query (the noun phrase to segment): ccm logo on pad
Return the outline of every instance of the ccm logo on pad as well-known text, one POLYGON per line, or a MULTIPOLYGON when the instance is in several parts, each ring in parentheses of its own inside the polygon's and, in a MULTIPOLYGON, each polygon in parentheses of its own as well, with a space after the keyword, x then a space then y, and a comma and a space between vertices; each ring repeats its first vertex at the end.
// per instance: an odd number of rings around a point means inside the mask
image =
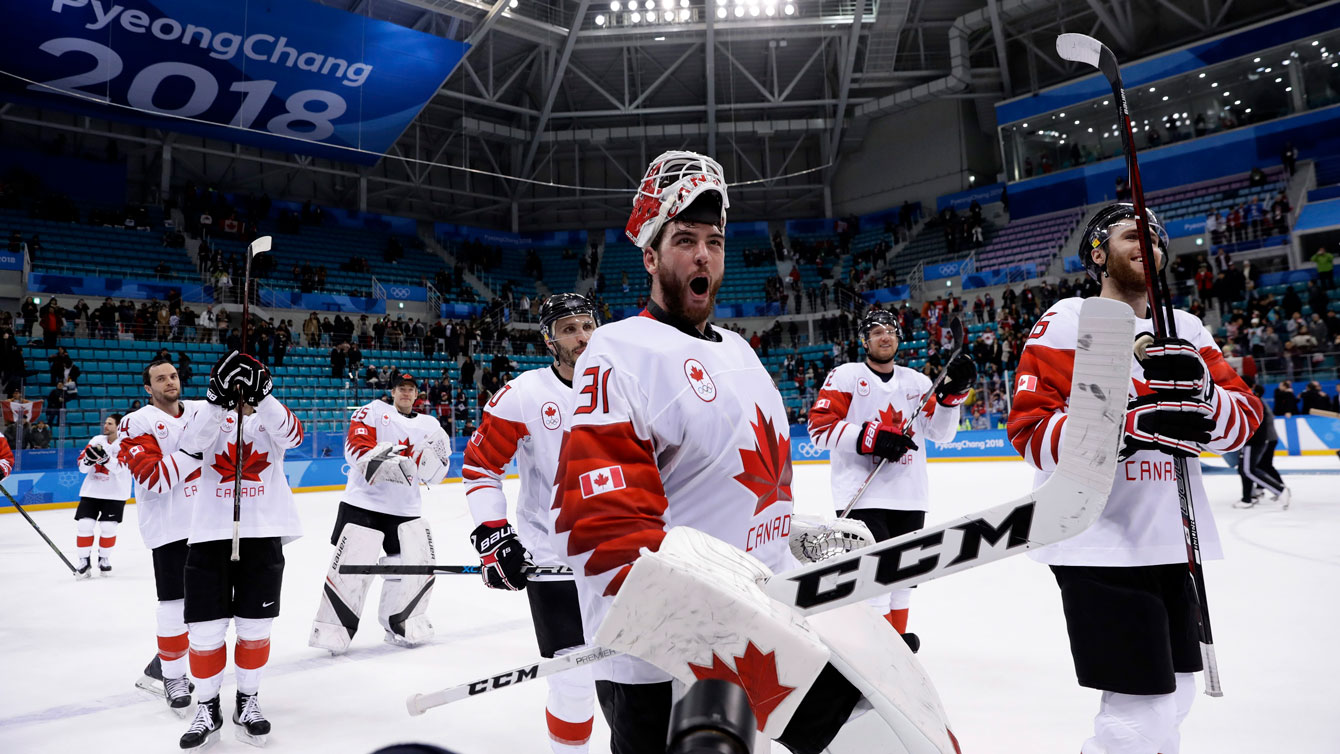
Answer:
POLYGON ((582 474, 579 478, 583 499, 607 492, 625 489, 625 482, 621 466, 610 466, 582 474))

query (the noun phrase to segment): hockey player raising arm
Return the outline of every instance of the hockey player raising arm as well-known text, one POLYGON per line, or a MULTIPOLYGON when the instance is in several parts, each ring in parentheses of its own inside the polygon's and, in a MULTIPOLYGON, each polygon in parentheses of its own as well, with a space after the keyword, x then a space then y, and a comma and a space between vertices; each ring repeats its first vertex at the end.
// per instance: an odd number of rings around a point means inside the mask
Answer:
MULTIPOLYGON (((369 563, 383 550, 382 565, 430 564, 435 561, 430 530, 420 516, 422 504, 418 483, 439 484, 448 472, 450 448, 447 436, 433 417, 412 410, 419 393, 413 375, 399 374, 391 381, 391 405, 377 399, 353 412, 345 442, 345 458, 350 471, 331 537, 335 550, 308 645, 339 653, 346 650, 358 626, 358 619, 373 576, 338 573, 343 563, 369 563)), ((433 576, 386 576, 380 596, 379 617, 388 643, 409 647, 430 637, 433 630, 426 613, 434 580, 433 576)))
POLYGON ((80 491, 80 502, 75 514, 77 529, 77 544, 80 559, 77 574, 86 579, 91 573, 91 549, 93 544, 95 524, 99 532, 99 569, 105 576, 111 572, 110 554, 116 540, 116 531, 122 519, 125 505, 131 493, 131 474, 118 459, 119 449, 118 429, 121 414, 111 414, 103 422, 102 433, 93 436, 79 455, 78 468, 85 476, 80 491))
MULTIPOLYGON (((891 312, 873 308, 861 321, 858 334, 866 353, 865 361, 842 364, 830 372, 809 413, 809 433, 815 446, 831 450, 831 483, 835 508, 842 511, 877 465, 889 462, 878 472, 849 516, 864 523, 877 542, 923 528, 929 504, 929 487, 924 439, 947 443, 954 438, 959 421, 960 407, 976 378, 976 368, 967 354, 961 354, 946 365, 947 375, 921 414, 912 419, 923 396, 933 387, 930 379, 917 371, 896 365, 893 360, 900 341, 897 321, 891 312)), ((915 650, 920 641, 907 631, 911 589, 896 589, 887 597, 870 601, 915 650)))
MULTIPOLYGON (((1175 311, 1177 339, 1155 340, 1134 363, 1120 460, 1111 494, 1099 520, 1076 537, 1034 551, 1031 556, 1050 565, 1060 588, 1075 669, 1080 685, 1104 691, 1092 736, 1083 746, 1084 754, 1175 754, 1179 743, 1178 727, 1195 697, 1194 673, 1202 669, 1173 458, 1196 459, 1203 450, 1222 454, 1240 448, 1261 421, 1262 405, 1227 363, 1200 320, 1187 312, 1175 311)), ((1035 487, 1055 470, 1066 420, 1081 298, 1057 301, 1033 326, 1020 360, 1007 432, 1014 446, 1036 470, 1035 487)), ((1100 210, 1088 223, 1079 252, 1087 273, 1101 284, 1101 296, 1126 302, 1141 316, 1149 310, 1134 207, 1114 203, 1100 210)), ((1200 465, 1192 460, 1186 481, 1199 527, 1200 546, 1205 560, 1223 557, 1201 478, 1200 465)), ((1160 267, 1166 263, 1167 237, 1154 213, 1149 211, 1150 242, 1160 267)), ((1135 334, 1152 332, 1151 319, 1137 317, 1135 334)))
MULTIPOLYGON (((547 658, 572 652, 584 645, 581 612, 572 576, 533 578, 529 584, 521 569, 528 561, 540 566, 563 565, 552 545, 551 496, 561 443, 568 424, 574 367, 597 327, 594 306, 582 295, 566 293, 549 296, 540 308, 540 322, 546 345, 555 360, 549 368, 525 371, 502 388, 485 407, 479 427, 466 447, 462 474, 475 527, 470 540, 480 553, 484 582, 494 589, 526 589, 541 655, 547 658), (516 528, 506 520, 507 501, 502 491, 503 468, 515 456, 522 486, 516 506, 516 528)), ((546 718, 552 749, 558 754, 585 752, 592 728, 595 692, 589 669, 580 668, 550 677, 546 718)))
POLYGON ((280 594, 285 562, 281 546, 302 536, 298 511, 284 472, 284 452, 303 443, 303 428, 297 417, 272 395, 272 382, 268 369, 253 357, 233 351, 219 360, 211 371, 206 406, 199 411, 187 431, 194 445, 206 449, 192 509, 186 570, 184 615, 188 626, 191 672, 197 683, 198 703, 194 720, 180 740, 181 749, 200 749, 216 737, 222 721, 220 694, 227 657, 226 638, 230 622, 234 625, 236 690, 232 719, 238 739, 262 747, 271 727, 260 708, 258 692, 261 673, 269 658, 271 625, 280 610, 280 594), (239 472, 241 476, 239 561, 230 563, 235 487, 239 472), (237 447, 237 421, 243 421, 243 446, 237 447))

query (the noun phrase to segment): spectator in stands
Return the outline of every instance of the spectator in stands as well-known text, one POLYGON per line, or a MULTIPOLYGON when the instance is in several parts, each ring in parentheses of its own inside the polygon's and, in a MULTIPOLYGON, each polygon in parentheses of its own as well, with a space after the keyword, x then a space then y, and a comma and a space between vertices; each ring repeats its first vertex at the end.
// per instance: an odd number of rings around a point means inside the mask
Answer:
POLYGON ((64 311, 54 296, 40 309, 39 320, 43 330, 43 339, 46 346, 51 347, 56 345, 65 322, 64 311))
POLYGON ((1322 391, 1320 382, 1315 380, 1308 382, 1305 390, 1300 397, 1299 414, 1309 414, 1314 410, 1330 411, 1332 407, 1331 399, 1322 391))
POLYGON ((12 449, 25 447, 18 442, 21 437, 26 443, 27 435, 31 429, 30 423, 26 420, 20 424, 18 421, 7 422, 3 430, 3 434, 12 449))
POLYGON ((302 322, 302 333, 307 339, 307 348, 315 348, 321 341, 321 320, 316 316, 316 312, 312 312, 311 316, 302 322))
POLYGON ((1282 163, 1290 178, 1294 175, 1298 153, 1291 141, 1286 141, 1282 148, 1280 158, 1282 163))
POLYGON ((1275 227, 1274 233, 1278 235, 1288 234, 1288 220, 1291 210, 1291 206, 1285 191, 1281 190, 1277 195, 1271 206, 1271 214, 1275 227))
POLYGON ((52 434, 51 429, 46 421, 40 419, 25 433, 25 439, 26 447, 32 449, 45 449, 50 447, 52 434))
POLYGON ((1291 416, 1299 411, 1297 398, 1292 389, 1291 382, 1283 381, 1275 388, 1273 399, 1273 413, 1279 417, 1291 416))
POLYGON ((65 405, 65 391, 63 385, 57 385, 48 393, 46 401, 45 410, 47 418, 47 423, 53 426, 60 426, 60 419, 62 410, 65 405))
MULTIPOLYGON (((1325 247, 1319 247, 1317 251, 1311 256, 1311 260, 1316 266, 1321 286, 1326 290, 1331 290, 1334 286, 1334 265, 1333 256, 1327 251, 1325 247)), ((1318 308, 1314 306, 1314 312, 1318 308)), ((1327 308, 1323 305, 1322 309, 1327 308)))
POLYGON ((349 348, 349 343, 343 343, 332 348, 330 352, 330 362, 331 366, 330 375, 333 378, 342 378, 346 376, 347 362, 347 355, 349 348))

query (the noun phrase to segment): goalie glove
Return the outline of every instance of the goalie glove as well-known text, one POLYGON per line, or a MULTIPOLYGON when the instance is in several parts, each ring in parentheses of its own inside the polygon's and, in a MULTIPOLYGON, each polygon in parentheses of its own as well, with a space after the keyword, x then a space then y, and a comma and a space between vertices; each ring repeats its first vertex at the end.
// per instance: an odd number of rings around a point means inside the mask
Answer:
POLYGON ((918 445, 909 436, 904 434, 901 426, 871 421, 863 424, 857 446, 857 453, 863 455, 872 455, 896 463, 909 451, 918 449, 918 445))
POLYGON ((416 459, 420 479, 429 484, 434 484, 442 481, 446 476, 449 470, 451 451, 450 442, 444 431, 437 429, 424 444, 416 459))
POLYGON ((110 456, 107 451, 105 446, 100 444, 88 444, 84 450, 84 460, 87 465, 94 465, 105 464, 110 461, 110 456))
POLYGON ((366 453, 357 462, 360 472, 369 484, 386 483, 405 485, 413 485, 415 479, 416 467, 414 460, 404 455, 407 446, 384 442, 379 443, 366 453))
POLYGON ((841 518, 828 521, 816 517, 793 515, 788 543, 793 556, 803 564, 817 562, 874 544, 876 540, 865 524, 857 519, 841 518))
POLYGON ((481 576, 490 589, 523 590, 528 585, 524 571, 528 556, 510 524, 505 520, 481 523, 471 534, 471 542, 479 553, 481 562, 481 576))

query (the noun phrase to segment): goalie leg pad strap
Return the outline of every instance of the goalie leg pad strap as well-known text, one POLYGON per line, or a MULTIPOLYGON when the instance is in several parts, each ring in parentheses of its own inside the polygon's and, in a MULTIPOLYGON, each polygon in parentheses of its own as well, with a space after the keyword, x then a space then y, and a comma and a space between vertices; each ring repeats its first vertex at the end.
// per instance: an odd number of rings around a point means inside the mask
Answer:
POLYGON ((657 552, 644 552, 634 565, 594 637, 593 643, 636 656, 689 685, 700 678, 718 678, 737 683, 748 693, 760 729, 772 739, 780 735, 829 659, 827 647, 794 610, 767 597, 758 585, 771 571, 755 558, 700 531, 685 527, 671 528, 657 552))
POLYGON ((345 651, 357 629, 360 615, 372 580, 372 575, 340 574, 339 567, 347 563, 355 564, 372 563, 382 550, 383 533, 373 529, 355 524, 346 523, 339 534, 332 560, 322 587, 322 596, 309 640, 309 646, 327 649, 336 653, 345 651))
MULTIPOLYGON (((826 750, 835 754, 886 752, 893 754, 956 754, 943 706, 927 674, 908 648, 882 616, 863 605, 851 605, 808 617, 808 623, 827 644, 832 653, 831 662, 853 686, 860 690, 870 710, 861 717, 876 716, 889 731, 875 738, 870 738, 870 730, 879 728, 873 719, 841 729, 826 750)), ((854 714, 851 723, 858 722, 854 714)))
MULTIPOLYGON (((433 627, 426 614, 435 579, 433 575, 386 576, 382 587, 379 608, 379 620, 384 628, 410 643, 422 642, 433 635, 433 627)), ((397 528, 397 535, 400 541, 400 554, 384 558, 379 562, 383 565, 432 565, 436 560, 431 534, 425 519, 419 518, 400 524, 397 528)))

